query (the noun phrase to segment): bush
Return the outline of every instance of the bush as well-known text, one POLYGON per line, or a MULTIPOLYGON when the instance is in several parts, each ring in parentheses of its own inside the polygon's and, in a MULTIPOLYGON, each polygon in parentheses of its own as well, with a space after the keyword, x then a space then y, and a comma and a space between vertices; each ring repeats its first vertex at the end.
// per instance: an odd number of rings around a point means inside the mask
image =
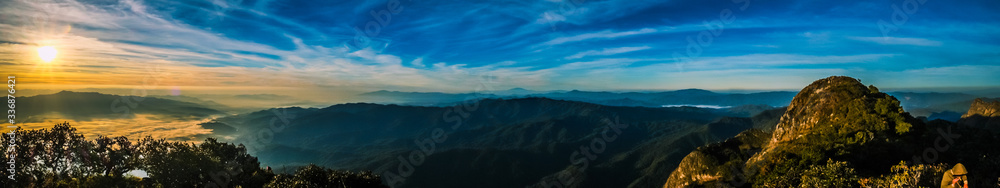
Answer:
POLYGON ((813 165, 802 174, 800 187, 857 187, 858 178, 853 168, 849 167, 847 162, 837 161, 830 159, 828 159, 825 165, 813 165))
POLYGON ((948 170, 950 165, 942 164, 926 165, 922 164, 910 166, 905 161, 901 161, 898 165, 893 166, 891 169, 892 173, 876 178, 866 178, 859 181, 861 187, 935 187, 939 186, 940 180, 944 172, 948 170))
POLYGON ((384 186, 380 177, 368 171, 357 173, 345 171, 338 171, 325 168, 311 164, 301 168, 292 176, 286 175, 279 175, 265 187, 272 188, 305 188, 328 187, 361 187, 388 188, 388 186, 384 186))

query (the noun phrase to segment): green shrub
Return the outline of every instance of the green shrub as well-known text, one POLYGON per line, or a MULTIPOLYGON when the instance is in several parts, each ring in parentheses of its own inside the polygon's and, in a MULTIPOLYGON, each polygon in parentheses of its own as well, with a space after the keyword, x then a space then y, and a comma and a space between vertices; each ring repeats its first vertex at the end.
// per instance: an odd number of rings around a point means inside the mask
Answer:
POLYGON ((890 174, 884 175, 877 178, 864 178, 859 181, 861 187, 935 187, 939 186, 940 180, 944 172, 948 170, 950 165, 944 164, 925 165, 923 164, 909 166, 905 161, 901 161, 898 165, 892 166, 890 174))
POLYGON ((382 185, 382 181, 380 177, 368 171, 357 173, 345 171, 336 171, 311 164, 301 168, 293 175, 279 175, 271 182, 264 187, 270 188, 305 188, 328 187, 360 187, 387 188, 387 186, 382 185))
POLYGON ((849 167, 847 162, 839 161, 835 161, 831 159, 828 159, 825 165, 811 165, 809 169, 805 170, 801 177, 801 187, 857 187, 858 178, 853 168, 849 167))

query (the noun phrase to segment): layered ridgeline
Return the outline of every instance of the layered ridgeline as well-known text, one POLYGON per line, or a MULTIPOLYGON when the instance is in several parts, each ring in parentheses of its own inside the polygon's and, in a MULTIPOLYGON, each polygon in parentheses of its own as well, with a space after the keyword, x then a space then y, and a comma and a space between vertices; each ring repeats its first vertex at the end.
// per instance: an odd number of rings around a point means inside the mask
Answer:
POLYGON ((491 91, 480 93, 456 93, 418 92, 380 91, 365 93, 358 96, 368 101, 387 102, 399 104, 433 106, 449 106, 469 100, 482 97, 497 98, 511 98, 540 97, 563 100, 578 101, 611 106, 627 106, 660 107, 667 105, 702 105, 725 106, 736 106, 750 104, 760 104, 772 106, 785 106, 796 93, 785 91, 777 91, 742 94, 743 93, 720 93, 699 89, 687 89, 674 91, 654 92, 619 92, 597 91, 582 91, 578 90, 566 91, 554 91, 548 92, 527 90, 519 88, 509 90, 491 91))
POLYGON ((963 125, 982 128, 990 130, 994 132, 1000 132, 1000 99, 984 99, 975 99, 968 112, 963 115, 961 120, 958 123, 963 125))
MULTIPOLYGON (((669 177, 663 187, 700 187, 704 186, 743 187, 854 187, 862 186, 889 187, 938 186, 942 172, 959 161, 969 168, 973 185, 994 186, 999 173, 992 171, 1000 166, 1000 153, 995 134, 978 127, 958 125, 942 120, 924 122, 912 117, 901 108, 898 99, 878 91, 873 85, 867 87, 854 78, 836 76, 816 81, 799 92, 773 130, 749 130, 723 142, 700 147, 686 156, 669 177)), ((973 110, 979 112, 996 112, 988 110, 973 110)))
POLYGON ((485 99, 448 107, 431 107, 365 104, 344 104, 321 108, 281 108, 222 118, 202 125, 216 130, 219 136, 236 143, 244 143, 263 163, 278 170, 313 163, 337 169, 370 170, 382 175, 388 186, 400 187, 653 187, 662 185, 670 171, 690 151, 701 145, 720 141, 754 127, 774 127, 784 109, 767 110, 754 117, 726 117, 743 115, 745 110, 735 111, 685 107, 667 108, 619 107, 541 98, 485 99))
MULTIPOLYGON (((135 115, 140 114, 154 115, 163 118, 182 119, 182 120, 207 118, 218 115, 225 115, 225 113, 212 107, 196 103, 151 97, 125 96, 98 93, 94 92, 81 92, 63 91, 58 93, 23 97, 18 97, 16 106, 18 114, 26 114, 17 118, 22 122, 42 122, 53 119, 68 119, 78 121, 87 121, 95 119, 110 119, 131 118, 135 115)), ((4 106, 7 106, 7 100, 3 100, 4 106)))
MULTIPOLYGON (((673 91, 651 92, 620 92, 598 91, 535 91, 516 88, 508 90, 486 91, 479 93, 456 93, 379 91, 360 94, 358 97, 370 102, 428 106, 451 106, 464 101, 483 97, 496 98, 508 98, 541 97, 555 99, 577 101, 612 106, 628 106, 659 107, 673 105, 698 105, 718 107, 730 106, 737 108, 742 105, 753 104, 759 104, 769 106, 787 106, 797 93, 789 91, 776 91, 753 93, 719 93, 698 89, 689 89, 673 91)), ((954 122, 961 118, 962 114, 967 111, 975 98, 984 97, 965 93, 945 92, 927 92, 898 91, 886 93, 899 99, 902 107, 914 116, 924 116, 930 119, 942 119, 954 122)))

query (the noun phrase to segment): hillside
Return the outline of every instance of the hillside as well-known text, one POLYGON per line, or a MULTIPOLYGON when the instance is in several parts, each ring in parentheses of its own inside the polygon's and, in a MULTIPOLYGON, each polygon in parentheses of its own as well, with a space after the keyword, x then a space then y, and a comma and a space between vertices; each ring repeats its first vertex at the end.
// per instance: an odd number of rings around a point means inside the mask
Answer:
POLYGON ((570 183, 575 187, 648 187, 662 184, 672 167, 688 152, 698 146, 723 140, 745 130, 758 126, 755 122, 777 122, 780 112, 765 111, 766 116, 754 117, 735 117, 747 112, 733 113, 727 110, 703 109, 687 107, 669 108, 620 107, 542 98, 523 98, 519 99, 485 99, 472 103, 449 107, 427 107, 371 104, 361 103, 336 105, 325 108, 281 108, 221 118, 214 122, 203 124, 206 128, 224 129, 219 137, 232 137, 234 142, 246 144, 250 152, 259 157, 263 164, 277 167, 302 165, 314 163, 334 168, 360 170, 370 169, 385 176, 387 181, 393 181, 387 173, 392 173, 401 177, 399 156, 406 157, 428 145, 415 143, 430 139, 435 129, 445 130, 446 139, 434 144, 431 154, 425 156, 420 165, 414 165, 412 174, 397 182, 387 183, 400 187, 518 187, 544 184, 563 174, 571 172, 580 178, 570 183), (275 131, 269 143, 255 136, 261 130, 267 129, 272 119, 286 116, 290 123, 279 131, 275 131), (582 147, 590 148, 596 138, 605 143, 601 152, 588 151, 595 156, 582 162, 579 153, 582 147), (615 131, 610 129, 610 125, 628 125, 615 131))
MULTIPOLYGON (((969 172, 983 176, 969 183, 976 185, 991 185, 989 177, 996 177, 997 173, 988 170, 999 166, 997 154, 996 134, 971 126, 956 127, 954 123, 939 120, 925 123, 914 118, 904 111, 896 98, 880 92, 873 86, 865 86, 853 78, 837 76, 819 80, 806 87, 796 95, 772 132, 762 131, 748 131, 726 141, 700 148, 689 154, 671 174, 663 187, 694 187, 711 186, 734 187, 801 187, 827 186, 842 187, 873 186, 935 186, 944 166, 949 167, 957 162, 976 167, 969 172), (942 134, 948 137, 950 145, 940 146, 942 134), (929 151, 937 154, 932 158, 918 156, 929 151), (899 178, 913 180, 900 182, 899 178), (921 179, 917 174, 925 174, 921 179)), ((992 112, 986 104, 981 110, 969 110, 974 111, 992 112)))
POLYGON ((957 123, 967 126, 981 128, 993 131, 994 132, 1000 132, 1000 100, 996 99, 975 99, 968 111, 963 115, 961 120, 957 123))

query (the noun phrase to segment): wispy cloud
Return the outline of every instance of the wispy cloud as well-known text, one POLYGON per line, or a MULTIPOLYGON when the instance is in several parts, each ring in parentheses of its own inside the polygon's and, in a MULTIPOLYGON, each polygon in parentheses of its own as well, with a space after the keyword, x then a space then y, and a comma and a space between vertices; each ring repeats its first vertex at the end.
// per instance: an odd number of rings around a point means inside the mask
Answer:
POLYGON ((692 62, 684 62, 683 66, 686 68, 703 69, 729 69, 752 68, 779 68, 783 66, 820 65, 829 64, 867 63, 877 62, 884 59, 900 56, 899 54, 870 54, 848 55, 813 55, 791 54, 750 54, 748 55, 717 57, 708 57, 692 62))
POLYGON ((642 28, 642 29, 627 31, 615 31, 607 30, 598 32, 581 34, 572 36, 562 37, 556 38, 541 44, 545 45, 549 46, 581 41, 596 39, 612 39, 622 37, 654 33, 657 32, 657 29, 649 28, 642 28))
POLYGON ((921 38, 911 38, 889 37, 848 37, 849 39, 859 41, 867 42, 871 42, 884 45, 902 45, 925 46, 941 46, 943 42, 921 38))
POLYGON ((637 47, 628 47, 610 48, 606 48, 602 50, 598 51, 599 50, 593 50, 581 52, 570 56, 565 57, 565 59, 577 59, 589 56, 603 56, 619 54, 637 51, 644 50, 652 48, 648 46, 639 46, 637 47))
MULTIPOLYGON (((907 32, 898 32, 892 37, 850 37, 871 35, 879 29, 868 22, 881 18, 865 14, 846 16, 851 7, 891 6, 891 1, 869 4, 805 2, 789 5, 778 3, 756 3, 745 11, 736 12, 736 20, 716 32, 704 24, 718 17, 718 11, 735 7, 698 1, 587 1, 576 6, 575 1, 547 1, 534 3, 456 2, 415 2, 402 5, 405 9, 383 25, 369 13, 371 8, 382 8, 385 2, 348 2, 262 1, 247 4, 219 1, 204 3, 185 1, 124 1, 101 4, 88 1, 6 1, 0 12, 6 20, 0 23, 0 51, 3 55, 4 72, 41 73, 44 68, 33 62, 32 48, 44 43, 60 49, 59 66, 50 67, 48 78, 36 73, 37 83, 54 83, 124 85, 138 84, 151 65, 158 65, 165 73, 162 86, 226 86, 269 85, 345 91, 386 89, 395 90, 467 91, 474 90, 476 76, 487 74, 508 77, 509 84, 528 84, 540 87, 562 87, 560 83, 577 83, 569 75, 592 72, 586 79, 628 78, 623 83, 639 89, 642 77, 656 77, 663 72, 645 72, 638 68, 684 72, 716 70, 780 69, 876 69, 899 72, 912 68, 939 67, 951 64, 996 64, 997 38, 996 14, 976 7, 989 7, 985 0, 951 5, 975 15, 956 19, 931 6, 920 15, 941 19, 911 19, 906 26, 907 32), (379 34, 370 38, 382 46, 363 49, 346 48, 346 44, 357 36, 353 27, 365 27, 367 23, 378 23, 379 34), (674 62, 670 52, 699 52, 698 57, 689 62, 674 62), (860 45, 856 41, 892 46, 876 47, 860 45), (956 31, 963 33, 953 36, 939 34, 956 31), (940 23, 948 23, 950 27, 932 27, 940 23), (568 3, 576 9, 559 9, 568 3), (803 18, 817 19, 822 22, 808 22, 803 18), (651 49, 664 50, 662 54, 653 53, 651 49), (700 7, 688 11, 679 7, 700 7), (621 70, 630 74, 609 74, 621 70)), ((610 86, 591 84, 571 87, 598 89, 610 86)))

